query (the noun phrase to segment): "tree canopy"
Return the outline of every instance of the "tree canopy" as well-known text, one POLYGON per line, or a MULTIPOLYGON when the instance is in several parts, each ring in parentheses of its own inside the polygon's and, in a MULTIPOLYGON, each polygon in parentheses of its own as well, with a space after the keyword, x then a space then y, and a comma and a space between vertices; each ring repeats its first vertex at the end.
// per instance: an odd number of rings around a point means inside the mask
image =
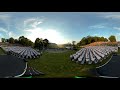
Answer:
POLYGON ((113 35, 112 34, 109 38, 110 41, 112 42, 116 42, 116 37, 113 35))
POLYGON ((3 43, 7 41, 6 40, 5 38, 1 38, 1 40, 3 43))
POLYGON ((20 36, 18 40, 18 43, 25 46, 32 46, 33 44, 33 42, 27 38, 23 36, 20 36))
POLYGON ((34 45, 34 47, 40 49, 41 50, 42 49, 46 49, 48 47, 49 41, 48 39, 44 39, 44 40, 41 38, 36 38, 34 45))
POLYGON ((1 39, 2 42, 8 42, 12 44, 20 44, 24 46, 34 46, 34 47, 39 49, 43 49, 48 47, 49 41, 48 39, 36 38, 35 43, 34 43, 29 39, 23 36, 21 36, 17 39, 15 39, 12 37, 8 39, 2 38, 1 39))
POLYGON ((83 37, 80 42, 77 43, 77 45, 82 46, 82 45, 86 45, 94 42, 102 41, 107 42, 109 40, 107 38, 94 36, 95 37, 91 36, 86 36, 88 37, 83 37))
POLYGON ((8 42, 14 44, 15 42, 14 43, 14 38, 12 37, 10 38, 9 38, 8 42))

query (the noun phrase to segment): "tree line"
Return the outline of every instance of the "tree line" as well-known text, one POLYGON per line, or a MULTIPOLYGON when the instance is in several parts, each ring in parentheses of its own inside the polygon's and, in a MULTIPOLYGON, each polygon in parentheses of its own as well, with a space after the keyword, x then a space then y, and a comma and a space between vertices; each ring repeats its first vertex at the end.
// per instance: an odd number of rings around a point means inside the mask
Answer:
MULTIPOLYGON (((33 47, 42 50, 40 49, 44 49, 48 48, 48 47, 50 43, 48 39, 36 38, 35 42, 34 43, 29 39, 23 36, 21 36, 17 39, 15 39, 12 37, 8 39, 2 38, 1 39, 2 42, 7 42, 13 44, 19 44, 25 46, 32 46, 33 47)), ((116 42, 116 37, 113 35, 111 35, 108 39, 104 37, 93 36, 95 37, 91 36, 84 37, 81 39, 82 40, 78 42, 77 45, 75 45, 76 41, 72 41, 72 45, 71 43, 64 44, 64 47, 69 46, 73 46, 73 47, 85 45, 95 42, 104 41, 105 42, 109 41, 114 42, 116 42)))
POLYGON ((1 40, 3 43, 7 42, 11 44, 19 44, 25 46, 29 46, 39 49, 46 49, 49 43, 49 40, 48 39, 36 38, 35 42, 34 43, 29 39, 23 36, 21 36, 17 39, 12 38, 14 37, 10 37, 9 39, 1 38, 1 40))
POLYGON ((116 42, 116 37, 113 35, 111 35, 108 39, 104 37, 93 36, 95 37, 91 36, 84 37, 80 40, 82 41, 77 42, 79 43, 76 44, 80 46, 89 44, 95 42, 103 41, 104 42, 110 41, 111 42, 116 42))

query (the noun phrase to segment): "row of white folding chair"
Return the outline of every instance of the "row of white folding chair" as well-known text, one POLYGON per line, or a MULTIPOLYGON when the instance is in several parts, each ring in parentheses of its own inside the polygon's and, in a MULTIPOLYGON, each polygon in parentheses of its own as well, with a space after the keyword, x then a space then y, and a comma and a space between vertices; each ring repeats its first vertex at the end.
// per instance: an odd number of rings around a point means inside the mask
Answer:
MULTIPOLYGON (((18 53, 25 58, 26 57, 28 58, 28 56, 31 58, 31 55, 30 55, 28 50, 31 50, 30 48, 27 47, 23 47, 21 48, 21 47, 8 47, 8 51, 12 51, 15 52, 13 53, 14 54, 14 53, 18 53), (29 55, 27 55, 28 53, 29 55), (21 50, 21 51, 18 51, 21 50), (20 49, 19 49, 20 48, 20 49)), ((34 49, 32 49, 33 52, 35 53, 35 56, 37 56, 37 54, 39 55, 39 53, 37 53, 37 52, 33 51, 34 49)), ((35 57, 33 56, 33 57, 35 57)), ((33 55, 33 54, 32 54, 33 55)))
POLYGON ((101 46, 103 47, 99 46, 94 46, 96 47, 91 47, 83 48, 75 53, 76 54, 70 55, 70 58, 74 57, 72 58, 79 61, 76 62, 82 62, 80 63, 84 64, 84 62, 88 62, 90 65, 93 61, 96 62, 102 60, 104 58, 114 51, 115 51, 119 50, 115 47, 105 47, 101 46))
POLYGON ((78 62, 81 62, 85 55, 86 51, 86 49, 85 49, 82 54, 83 55, 80 55, 79 59, 78 57, 78 62))
POLYGON ((95 61, 95 58, 90 48, 90 57, 91 61, 95 61))
POLYGON ((78 53, 73 56, 73 57, 75 60, 78 59, 79 56, 83 53, 84 49, 83 49, 78 53))

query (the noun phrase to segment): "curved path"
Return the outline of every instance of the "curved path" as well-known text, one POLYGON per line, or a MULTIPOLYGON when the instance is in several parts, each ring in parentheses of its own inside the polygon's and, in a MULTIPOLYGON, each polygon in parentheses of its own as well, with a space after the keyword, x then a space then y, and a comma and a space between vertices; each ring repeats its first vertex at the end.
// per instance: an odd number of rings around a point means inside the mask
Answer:
POLYGON ((110 78, 108 77, 112 78, 116 78, 120 77, 120 55, 115 56, 113 55, 111 59, 108 63, 101 67, 97 68, 96 69, 96 70, 101 76, 98 77, 105 77, 106 79, 106 77, 110 78))

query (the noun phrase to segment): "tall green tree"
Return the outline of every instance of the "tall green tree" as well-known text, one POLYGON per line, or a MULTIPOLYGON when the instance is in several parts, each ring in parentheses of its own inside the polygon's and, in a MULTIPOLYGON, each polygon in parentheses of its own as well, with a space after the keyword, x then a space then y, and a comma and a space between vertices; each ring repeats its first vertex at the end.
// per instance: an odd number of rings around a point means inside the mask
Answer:
POLYGON ((16 43, 19 43, 17 39, 14 39, 15 44, 16 43))
POLYGON ((7 41, 6 40, 5 38, 1 38, 1 40, 3 43, 7 41))
POLYGON ((44 48, 47 48, 49 44, 49 40, 47 39, 45 39, 43 40, 44 48))
POLYGON ((109 38, 110 41, 112 42, 116 42, 116 37, 113 35, 112 34, 109 38))
POLYGON ((107 42, 109 40, 106 38, 104 38, 104 41, 107 42))
POLYGON ((72 41, 73 47, 75 45, 76 41, 72 41))
POLYGON ((25 37, 24 36, 20 36, 18 40, 19 40, 19 44, 25 45, 24 44, 24 39, 25 37))
POLYGON ((18 43, 24 46, 32 46, 33 44, 33 42, 27 38, 23 36, 20 36, 18 40, 18 43))
POLYGON ((34 46, 36 48, 40 47, 39 46, 39 40, 41 39, 37 38, 36 38, 34 46))
POLYGON ((43 49, 43 42, 42 38, 40 39, 41 38, 36 38, 35 42, 34 47, 39 49, 39 50, 43 49))
POLYGON ((10 38, 9 39, 9 43, 13 44, 14 42, 14 38, 12 37, 10 38))
POLYGON ((44 42, 42 38, 40 38, 39 42, 39 46, 42 51, 44 48, 44 42))

